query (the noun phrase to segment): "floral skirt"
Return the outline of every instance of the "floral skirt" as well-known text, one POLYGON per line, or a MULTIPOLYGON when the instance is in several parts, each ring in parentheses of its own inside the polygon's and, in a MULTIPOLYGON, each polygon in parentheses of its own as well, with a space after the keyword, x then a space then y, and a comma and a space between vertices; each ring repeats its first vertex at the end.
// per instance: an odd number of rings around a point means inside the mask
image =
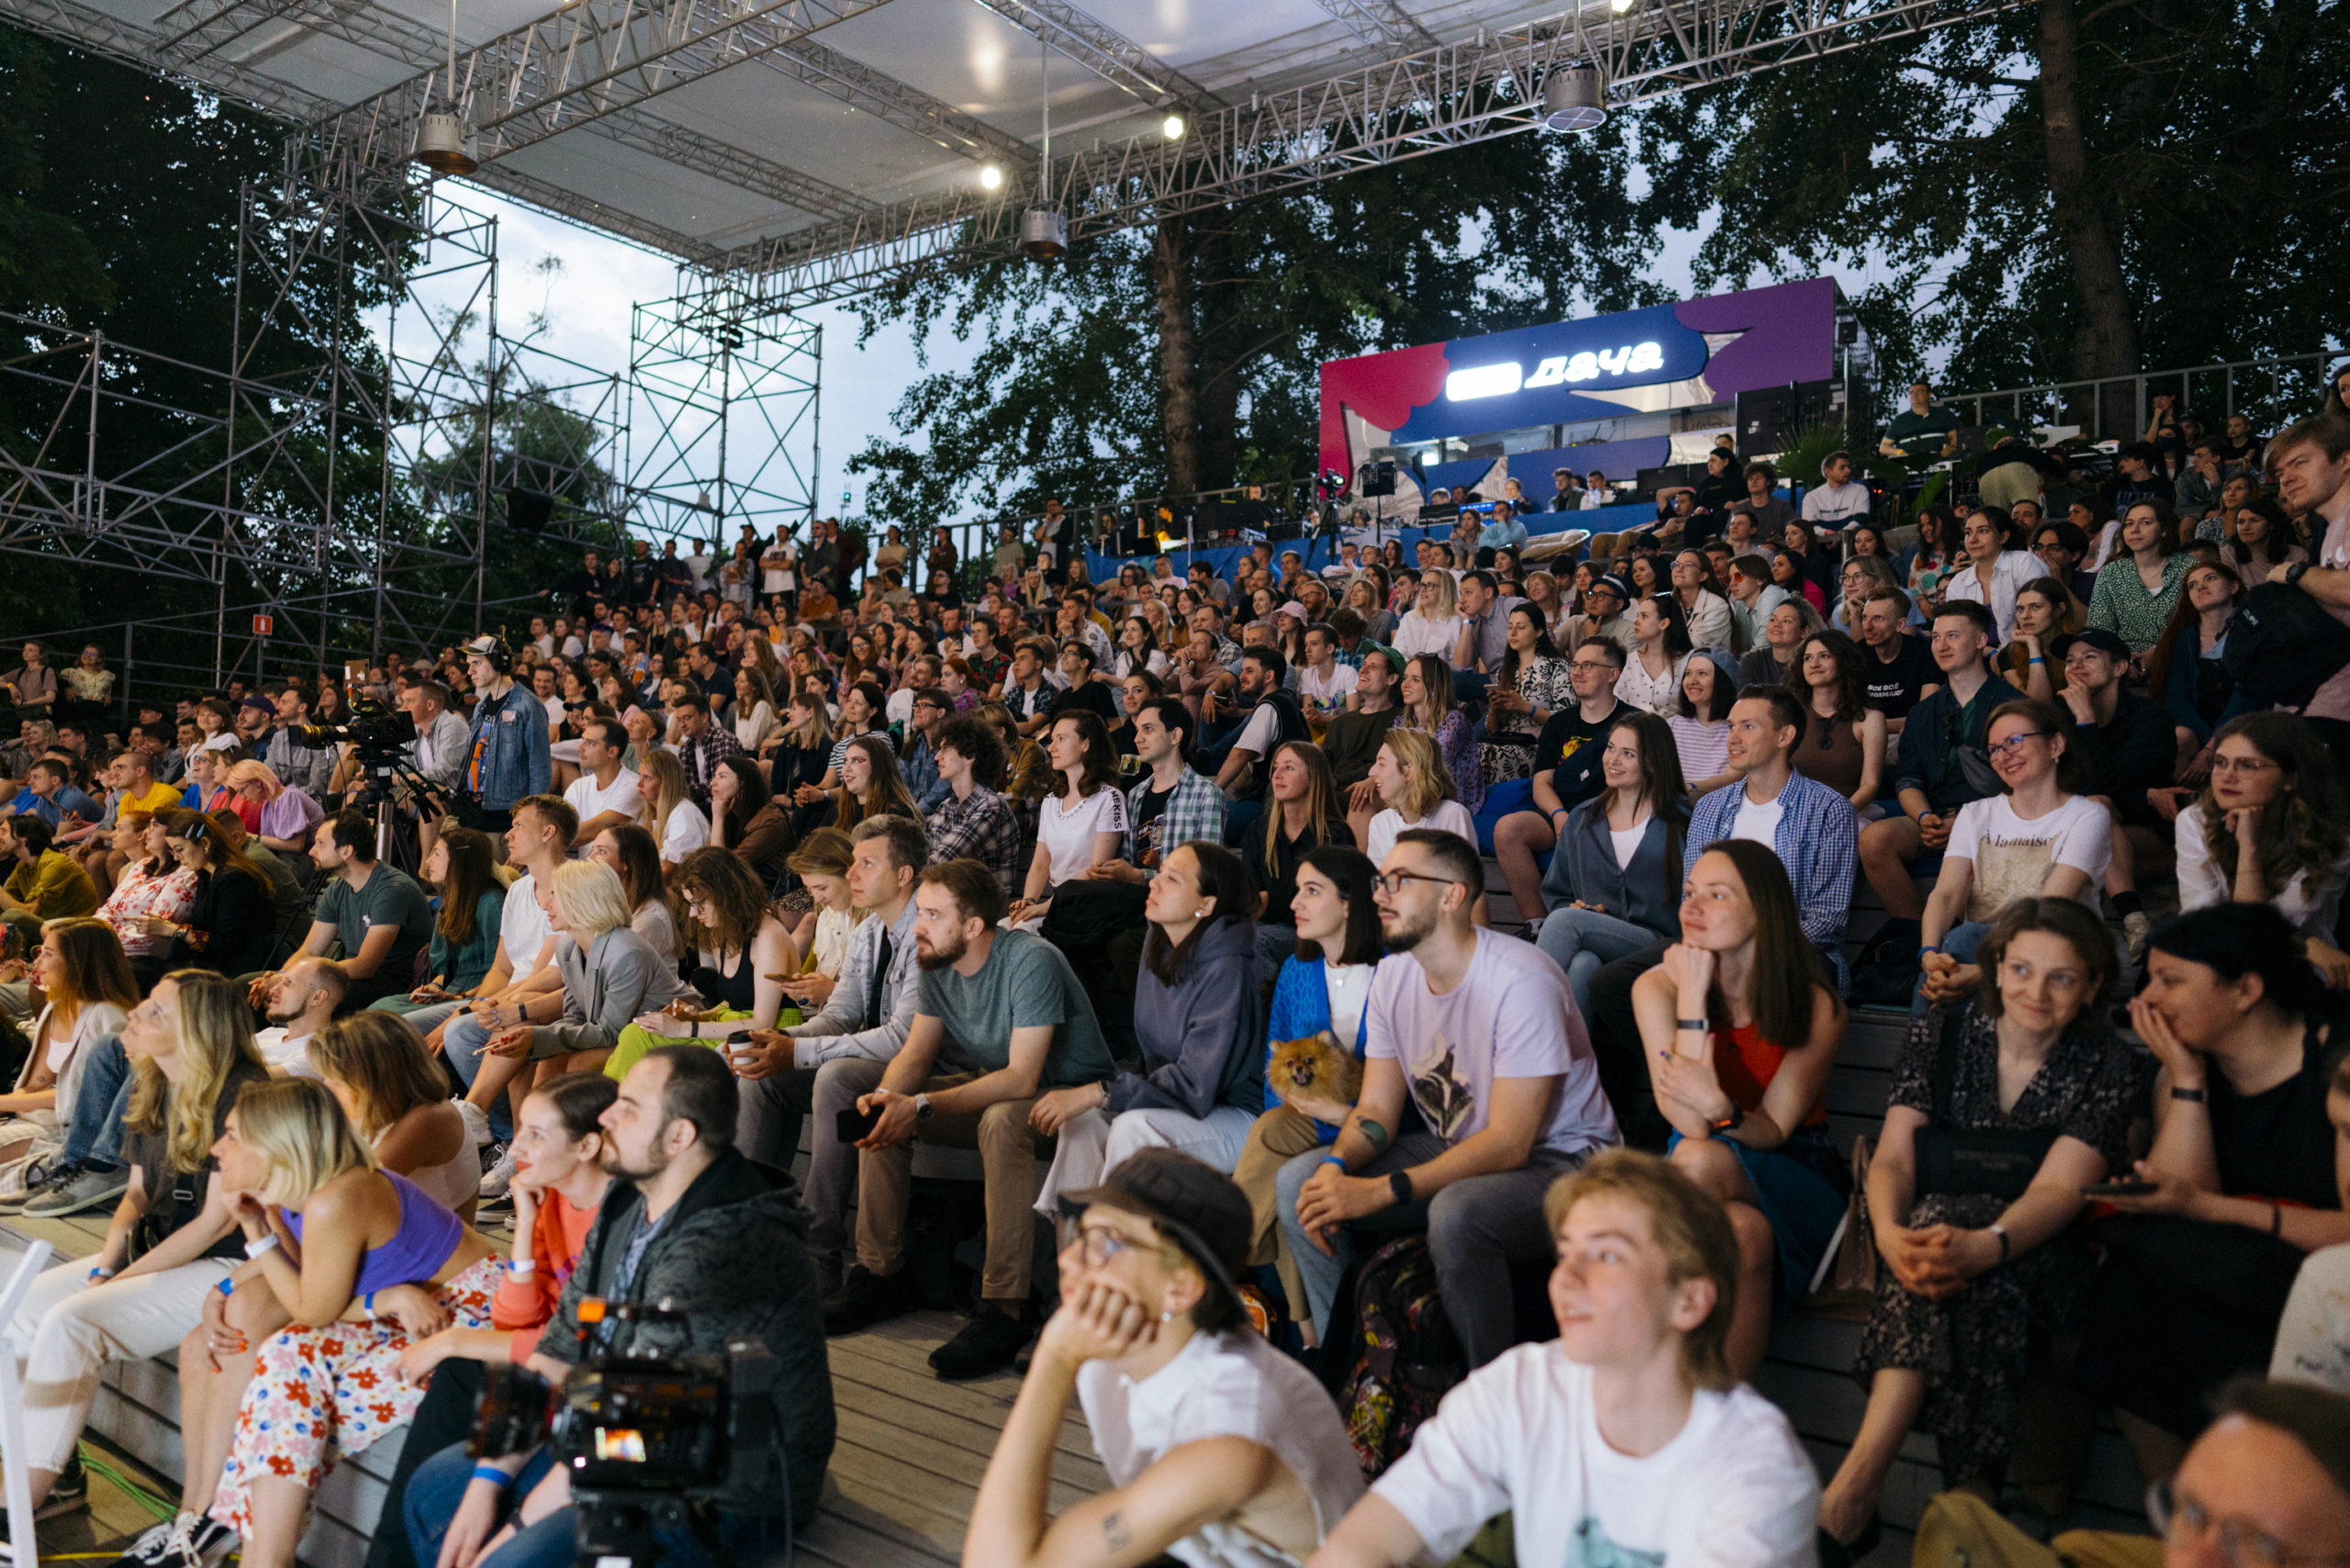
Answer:
MULTIPOLYGON (((209 1517, 249 1538, 252 1533, 250 1486, 257 1476, 274 1473, 315 1492, 339 1456, 360 1452, 413 1417, 425 1391, 398 1379, 395 1364, 411 1341, 397 1322, 389 1317, 280 1330, 263 1343, 241 1404, 235 1435, 209 1517)), ((502 1271, 501 1260, 492 1255, 441 1285, 440 1301, 453 1327, 490 1327, 490 1308, 502 1271)))

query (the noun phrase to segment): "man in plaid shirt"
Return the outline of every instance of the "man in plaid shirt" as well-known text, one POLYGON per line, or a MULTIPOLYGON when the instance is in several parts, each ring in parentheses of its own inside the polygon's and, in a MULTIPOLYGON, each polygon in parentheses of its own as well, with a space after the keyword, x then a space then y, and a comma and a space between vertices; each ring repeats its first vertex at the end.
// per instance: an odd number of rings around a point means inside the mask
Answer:
POLYGON ((1002 742, 990 723, 969 715, 957 715, 939 724, 933 743, 939 776, 949 787, 949 796, 926 819, 932 863, 958 858, 978 859, 1000 879, 1009 898, 1016 898, 1024 884, 1024 838, 1011 805, 979 778, 1002 779, 1005 762, 1002 742))
POLYGON ((670 710, 672 742, 680 761, 692 800, 706 812, 710 809, 710 780, 720 763, 725 758, 742 752, 732 728, 716 724, 706 703, 690 696, 675 703, 670 710))
POLYGON ((1184 844, 1201 840, 1222 845, 1227 803, 1214 783, 1188 765, 1195 722, 1182 701, 1161 697, 1146 704, 1135 716, 1136 755, 1150 772, 1128 791, 1127 826, 1121 858, 1093 867, 1087 874, 1091 879, 1147 883, 1170 850, 1184 844))

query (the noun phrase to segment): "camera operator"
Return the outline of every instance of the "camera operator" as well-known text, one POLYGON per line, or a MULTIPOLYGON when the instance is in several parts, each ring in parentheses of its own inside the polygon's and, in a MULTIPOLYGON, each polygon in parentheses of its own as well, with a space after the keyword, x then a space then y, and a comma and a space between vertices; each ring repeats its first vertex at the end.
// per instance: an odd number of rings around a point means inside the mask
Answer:
MULTIPOLYGON (((773 1361, 773 1428, 780 1436, 766 1485, 719 1494, 707 1521, 738 1562, 762 1562, 789 1529, 804 1529, 814 1518, 834 1436, 834 1416, 814 1272, 801 1243, 808 1224, 787 1175, 752 1161, 733 1148, 739 1092, 722 1056, 698 1045, 657 1047, 632 1067, 600 1121, 607 1136, 600 1159, 612 1182, 529 1367, 559 1380, 577 1362, 580 1302, 591 1296, 614 1305, 666 1303, 687 1318, 685 1353, 723 1355, 729 1340, 758 1336, 773 1361)), ((403 1512, 417 1562, 441 1568, 568 1568, 577 1554, 568 1473, 554 1464, 547 1445, 478 1464, 460 1443, 423 1462, 408 1486, 403 1512)), ((711 1551, 688 1532, 664 1527, 653 1533, 666 1568, 716 1568, 711 1551)))
POLYGON ((512 679, 513 655, 503 639, 487 634, 464 644, 468 675, 478 695, 461 789, 472 799, 482 820, 474 823, 487 832, 503 832, 509 824, 514 803, 527 796, 548 793, 553 778, 548 723, 543 704, 512 679))
POLYGON ((471 734, 464 719, 452 711, 452 697, 447 688, 433 680, 418 680, 401 689, 397 706, 409 716, 417 732, 408 760, 423 780, 443 793, 442 801, 417 803, 420 828, 419 866, 428 859, 438 835, 438 825, 447 796, 453 793, 464 771, 471 734))

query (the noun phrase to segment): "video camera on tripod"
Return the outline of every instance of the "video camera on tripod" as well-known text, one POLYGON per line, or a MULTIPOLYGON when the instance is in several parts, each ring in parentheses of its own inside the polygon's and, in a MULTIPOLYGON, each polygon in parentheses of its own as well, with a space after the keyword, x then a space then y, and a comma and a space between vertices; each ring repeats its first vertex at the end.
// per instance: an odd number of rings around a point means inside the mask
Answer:
POLYGON ((646 1341, 648 1328, 683 1344, 688 1316, 666 1305, 611 1305, 588 1297, 579 1307, 581 1359, 559 1386, 518 1364, 488 1368, 469 1449, 477 1458, 495 1459, 523 1452, 543 1441, 568 1473, 576 1512, 577 1562, 587 1568, 650 1568, 659 1556, 655 1527, 688 1529, 722 1564, 731 1561, 706 1517, 713 1497, 761 1489, 784 1473, 774 1421, 774 1365, 763 1341, 753 1336, 730 1341, 724 1356, 666 1351, 646 1341), (608 1321, 616 1326, 612 1349, 587 1355, 590 1337, 608 1321))

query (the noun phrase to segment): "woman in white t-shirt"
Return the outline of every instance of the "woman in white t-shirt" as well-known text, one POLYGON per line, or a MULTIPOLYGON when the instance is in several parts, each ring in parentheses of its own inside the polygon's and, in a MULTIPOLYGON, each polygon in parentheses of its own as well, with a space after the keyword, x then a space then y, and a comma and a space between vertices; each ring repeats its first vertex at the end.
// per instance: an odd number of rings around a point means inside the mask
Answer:
POLYGON ((1382 866, 1403 832, 1425 827, 1452 832, 1477 846, 1477 832, 1473 818, 1454 796, 1453 783, 1443 766, 1434 742, 1424 731, 1391 729, 1380 748, 1369 776, 1384 807, 1371 819, 1366 834, 1366 852, 1374 868, 1382 866))
POLYGON ((1678 709, 1683 678, 1693 650, 1681 606, 1668 594, 1643 599, 1633 614, 1631 627, 1635 644, 1615 689, 1618 700, 1669 719, 1678 709))
POLYGON ((1411 610, 1403 615, 1395 629, 1393 645, 1406 659, 1426 653, 1449 661, 1457 650, 1462 622, 1457 611, 1458 584, 1450 572, 1433 567, 1421 574, 1419 591, 1411 610))
POLYGON ((1316 1562, 1366 1568, 1451 1561, 1491 1518, 1512 1512, 1518 1541, 1546 1543, 1547 1562, 1790 1564, 1812 1562, 1819 1497, 1817 1473, 1783 1412, 1731 1374, 1724 1354, 1738 1250, 1721 1206, 1654 1155, 1610 1148, 1550 1188, 1543 1207, 1560 1258, 1549 1287, 1561 1334, 1555 1340, 1517 1346, 1470 1374, 1334 1532, 1316 1562))
POLYGON ((1115 756, 1102 719, 1089 711, 1070 711, 1053 721, 1046 750, 1054 778, 1053 790, 1039 807, 1037 841, 1023 894, 1008 913, 1010 925, 1039 926, 1053 889, 1083 876, 1094 866, 1119 857, 1127 823, 1126 799, 1117 785, 1115 756))
POLYGON ((708 817, 691 799, 680 761, 673 752, 659 748, 640 749, 637 758, 641 822, 657 840, 664 879, 673 878, 688 855, 711 842, 711 824, 708 817))
POLYGON ((759 670, 747 665, 736 672, 734 681, 735 702, 733 727, 739 745, 745 754, 755 756, 778 723, 769 681, 759 670))
POLYGON ((2306 939, 2308 956, 2335 988, 2350 985, 2350 957, 2332 946, 2345 881, 2350 879, 2350 806, 2331 754, 2305 721, 2278 711, 2239 716, 2216 733, 2210 779, 2199 799, 2179 812, 2175 828, 2182 912, 2230 902, 2273 903, 2306 939))
POLYGON ((1981 977, 1973 955, 1998 912, 2019 897, 2065 898, 2094 905, 2111 855, 2110 818, 2103 805, 2065 787, 2087 772, 2087 757, 2071 753, 2072 724, 2046 703, 2026 699, 1995 709, 1986 730, 1986 751, 2008 792, 1964 804, 1953 823, 1937 883, 1923 915, 1921 975, 1911 1010, 1921 1017, 1931 1003, 1958 1000, 1973 992, 1981 977))

